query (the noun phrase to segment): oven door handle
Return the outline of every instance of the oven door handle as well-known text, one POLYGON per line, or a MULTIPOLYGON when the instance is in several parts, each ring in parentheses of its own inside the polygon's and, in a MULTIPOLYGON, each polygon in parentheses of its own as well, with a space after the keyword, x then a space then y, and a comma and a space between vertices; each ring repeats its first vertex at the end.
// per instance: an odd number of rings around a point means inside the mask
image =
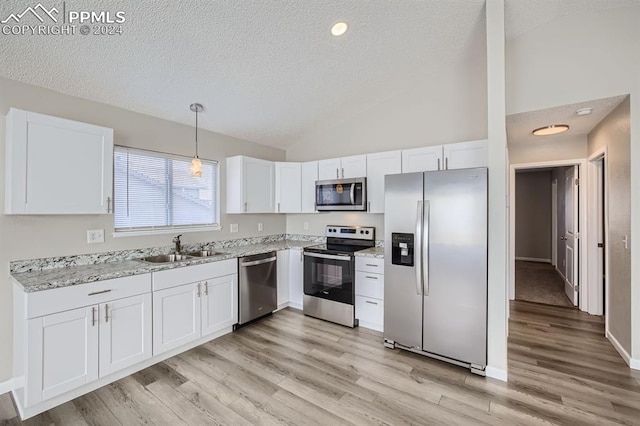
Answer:
POLYGON ((309 252, 303 252, 304 256, 314 257, 326 259, 339 260, 346 261, 350 260, 351 256, 345 255, 336 255, 324 254, 309 252))

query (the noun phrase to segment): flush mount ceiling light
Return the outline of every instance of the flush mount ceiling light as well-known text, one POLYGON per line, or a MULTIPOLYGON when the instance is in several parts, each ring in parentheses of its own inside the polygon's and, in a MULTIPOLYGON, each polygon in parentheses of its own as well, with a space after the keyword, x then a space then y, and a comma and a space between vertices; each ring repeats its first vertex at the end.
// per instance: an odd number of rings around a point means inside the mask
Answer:
POLYGON ((565 132, 569 130, 569 125, 563 124, 558 124, 554 125, 550 125, 546 126, 533 130, 532 134, 538 136, 544 136, 553 135, 565 132))
POLYGON ((588 107, 577 110, 576 113, 579 117, 580 116, 588 115, 592 113, 592 109, 591 107, 588 107))
POLYGON ((192 160, 190 168, 190 172, 193 177, 202 177, 202 165, 201 161, 198 156, 198 113, 203 110, 203 106, 198 103, 194 103, 189 106, 191 111, 195 112, 196 116, 195 137, 196 154, 192 160))
POLYGON ((347 32, 348 28, 348 24, 345 22, 336 22, 331 28, 331 34, 334 36, 338 37, 343 35, 347 32))

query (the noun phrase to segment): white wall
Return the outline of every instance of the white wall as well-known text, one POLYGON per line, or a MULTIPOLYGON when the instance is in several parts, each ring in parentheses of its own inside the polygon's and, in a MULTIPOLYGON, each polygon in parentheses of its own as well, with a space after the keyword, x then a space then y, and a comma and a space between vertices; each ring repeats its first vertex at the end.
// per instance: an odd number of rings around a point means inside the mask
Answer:
MULTIPOLYGON (((1 214, 0 222, 0 343, 0 383, 10 378, 12 365, 11 356, 12 327, 11 284, 9 280, 9 261, 54 256, 59 256, 126 249, 170 245, 172 235, 162 235, 142 237, 113 238, 113 215, 75 216, 9 216, 1 214), (105 243, 88 245, 85 240, 87 229, 105 229, 105 243)), ((114 128, 116 144, 125 146, 155 150, 189 156, 195 154, 194 128, 103 104, 89 101, 6 79, 0 78, 0 113, 3 117, 11 106, 37 112, 114 128)), ((182 240, 186 243, 202 242, 223 239, 285 233, 286 223, 284 215, 226 215, 225 157, 242 154, 273 160, 284 160, 285 151, 202 130, 199 134, 199 153, 202 158, 220 160, 221 170, 221 224, 224 230, 212 232, 185 233, 182 240), (229 223, 239 223, 239 233, 228 234, 229 223), (260 220, 264 225, 264 232, 257 233, 257 224, 260 220)), ((0 163, 4 171, 5 141, 4 119, 0 117, 0 163)), ((4 174, 0 172, 0 200, 4 200, 4 174)))
MULTIPOLYGON (((640 51, 640 5, 632 7, 616 9, 573 17, 563 17, 540 26, 512 40, 507 43, 507 113, 512 114, 536 110, 618 95, 630 94, 631 122, 630 126, 631 210, 631 252, 640 252, 640 51)), ((640 256, 631 256, 631 291, 632 357, 640 360, 640 256)))
POLYGON ((587 135, 576 135, 573 138, 559 142, 555 141, 541 141, 534 144, 509 144, 509 162, 512 164, 567 160, 579 159, 587 157, 587 135))

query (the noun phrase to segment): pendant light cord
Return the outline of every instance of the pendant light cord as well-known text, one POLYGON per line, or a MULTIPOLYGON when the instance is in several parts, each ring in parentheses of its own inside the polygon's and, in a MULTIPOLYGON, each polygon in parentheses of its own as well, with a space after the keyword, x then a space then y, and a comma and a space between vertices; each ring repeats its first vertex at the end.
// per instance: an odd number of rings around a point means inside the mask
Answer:
POLYGON ((196 158, 198 158, 198 109, 196 106, 196 127, 195 132, 196 150, 196 158))

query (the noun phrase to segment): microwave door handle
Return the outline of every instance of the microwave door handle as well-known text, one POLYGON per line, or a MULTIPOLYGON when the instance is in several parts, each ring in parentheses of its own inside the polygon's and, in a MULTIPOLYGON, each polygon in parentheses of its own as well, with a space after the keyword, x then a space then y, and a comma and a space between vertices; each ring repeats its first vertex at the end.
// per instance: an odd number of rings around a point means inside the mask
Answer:
POLYGON ((354 183, 352 183, 350 189, 350 199, 351 205, 355 205, 355 188, 356 184, 354 183))
POLYGON ((415 240, 414 244, 415 256, 415 269, 416 287, 417 295, 422 295, 422 281, 423 277, 422 270, 422 234, 424 210, 423 207, 423 201, 419 200, 417 203, 417 207, 415 229, 415 240))

